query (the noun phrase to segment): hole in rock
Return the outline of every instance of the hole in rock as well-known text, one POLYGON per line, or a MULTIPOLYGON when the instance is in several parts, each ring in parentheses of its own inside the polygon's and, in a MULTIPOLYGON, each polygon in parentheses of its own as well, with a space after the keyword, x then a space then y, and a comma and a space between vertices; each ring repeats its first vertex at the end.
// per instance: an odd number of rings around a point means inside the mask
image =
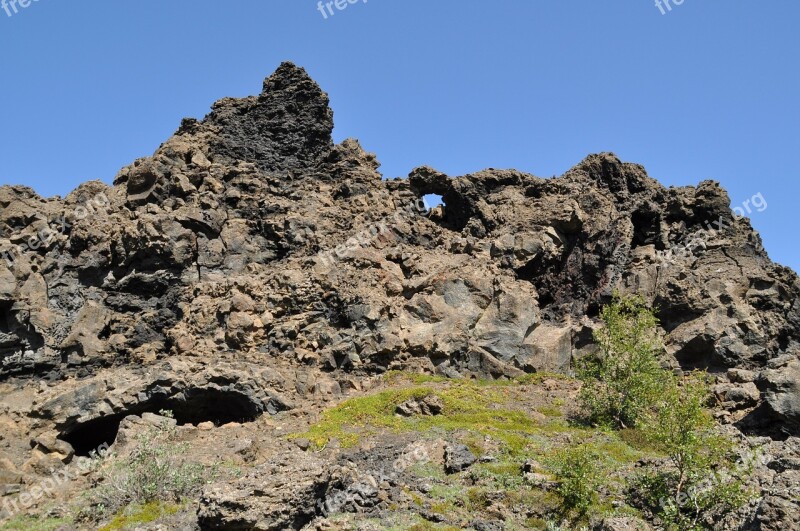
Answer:
POLYGON ((443 200, 441 195, 433 194, 427 194, 422 197, 426 208, 430 210, 435 207, 443 204, 443 200))
POLYGON ((232 422, 245 423, 255 421, 263 412, 263 405, 238 392, 213 389, 195 389, 186 391, 177 397, 156 397, 116 414, 102 417, 69 427, 62 432, 61 439, 71 444, 77 456, 87 456, 104 445, 111 445, 116 440, 122 420, 129 415, 140 415, 147 412, 158 414, 162 410, 172 411, 175 419, 179 425, 197 424, 205 422, 212 422, 218 426, 232 422))

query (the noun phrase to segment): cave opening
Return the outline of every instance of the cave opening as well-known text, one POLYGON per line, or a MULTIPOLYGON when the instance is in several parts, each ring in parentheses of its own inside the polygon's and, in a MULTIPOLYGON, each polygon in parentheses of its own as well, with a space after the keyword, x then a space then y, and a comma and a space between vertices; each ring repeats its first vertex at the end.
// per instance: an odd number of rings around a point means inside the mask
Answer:
POLYGON ((77 456, 88 457, 99 448, 113 444, 117 437, 122 420, 128 416, 149 413, 158 414, 163 411, 171 411, 178 425, 195 425, 206 422, 212 422, 216 426, 232 423, 246 423, 255 421, 264 411, 261 403, 237 391, 204 388, 187 390, 178 395, 170 397, 156 396, 116 414, 101 417, 67 427, 61 433, 60 438, 72 446, 77 456))

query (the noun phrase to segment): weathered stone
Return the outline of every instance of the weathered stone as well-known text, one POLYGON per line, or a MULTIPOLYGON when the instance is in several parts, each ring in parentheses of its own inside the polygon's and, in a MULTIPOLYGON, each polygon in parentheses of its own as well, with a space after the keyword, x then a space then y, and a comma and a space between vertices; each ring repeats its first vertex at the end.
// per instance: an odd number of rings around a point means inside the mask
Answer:
POLYGON ((781 363, 772 365, 776 367, 764 371, 759 375, 758 384, 765 394, 765 402, 770 411, 779 418, 789 424, 787 428, 797 428, 800 424, 800 360, 785 360, 781 363))
POLYGON ((263 531, 281 531, 287 529, 299 529, 312 520, 317 511, 317 505, 323 498, 330 476, 324 464, 307 453, 295 451, 281 456, 260 466, 243 478, 231 484, 216 484, 206 487, 201 497, 198 512, 198 523, 202 529, 249 529, 263 531))
POLYGON ((451 443, 445 447, 445 471, 449 474, 458 473, 472 466, 478 460, 465 444, 451 443))
POLYGON ((396 411, 397 414, 408 417, 418 415, 432 416, 441 414, 444 407, 444 403, 441 398, 435 395, 429 395, 424 397, 411 399, 397 406, 396 411))

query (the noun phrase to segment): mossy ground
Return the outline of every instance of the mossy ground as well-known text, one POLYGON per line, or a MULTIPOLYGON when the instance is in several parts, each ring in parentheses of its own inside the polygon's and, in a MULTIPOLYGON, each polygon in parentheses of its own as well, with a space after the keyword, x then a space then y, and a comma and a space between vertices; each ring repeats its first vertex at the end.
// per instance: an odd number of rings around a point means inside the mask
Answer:
POLYGON ((115 516, 107 525, 100 527, 100 531, 118 531, 153 522, 163 517, 173 515, 180 511, 182 506, 174 504, 167 504, 160 502, 154 502, 143 505, 130 506, 120 513, 115 516))
POLYGON ((335 442, 342 448, 354 447, 378 435, 415 433, 422 438, 442 438, 463 442, 479 457, 486 458, 463 473, 447 476, 439 465, 430 462, 415 465, 410 471, 418 480, 429 484, 425 492, 407 491, 412 504, 400 513, 412 514, 416 511, 442 516, 443 523, 420 522, 415 529, 449 529, 448 525, 463 526, 476 519, 488 519, 495 511, 502 511, 508 529, 545 529, 548 521, 570 520, 576 526, 594 517, 615 514, 631 514, 636 512, 622 503, 623 476, 640 459, 654 454, 644 446, 635 432, 620 433, 592 428, 570 421, 567 411, 576 382, 550 375, 529 375, 519 380, 492 381, 480 380, 450 380, 432 376, 391 373, 385 379, 388 388, 369 395, 348 400, 324 412, 319 420, 306 431, 289 437, 309 439, 317 452, 335 442), (585 515, 574 515, 561 511, 561 500, 550 485, 530 481, 523 472, 523 465, 530 460, 543 465, 534 471, 551 480, 546 464, 550 456, 563 448, 580 444, 603 456, 608 467, 601 495, 585 515), (442 415, 403 418, 394 412, 398 405, 412 398, 420 398, 437 395, 444 404, 442 415), (546 380, 555 380, 558 386, 550 385, 551 392, 544 391, 541 384, 546 380))
MULTIPOLYGON (((481 460, 460 474, 446 475, 440 462, 416 463, 406 472, 412 479, 405 491, 408 502, 393 503, 385 517, 374 522, 354 514, 333 515, 328 519, 345 529, 386 529, 445 530, 467 528, 477 520, 504 520, 506 529, 547 529, 547 523, 569 521, 570 528, 578 529, 590 519, 609 514, 629 514, 635 511, 621 503, 625 475, 639 459, 655 455, 635 429, 617 432, 595 429, 570 420, 578 383, 563 377, 552 375, 529 375, 517 380, 449 380, 440 377, 392 372, 385 377, 383 389, 347 400, 323 412, 315 423, 302 432, 291 434, 290 438, 306 438, 313 444, 310 451, 337 454, 339 449, 367 447, 373 442, 385 438, 443 439, 466 444, 481 460), (609 470, 596 502, 585 515, 571 515, 562 511, 562 500, 553 487, 555 479, 548 467, 548 459, 561 449, 580 444, 605 457, 609 470), (403 401, 435 394, 443 403, 443 414, 433 416, 401 417, 394 412, 403 401), (537 479, 523 473, 525 462, 530 462, 537 479)), ((152 522, 166 522, 188 510, 178 506, 157 503, 128 508, 105 523, 104 531, 131 529, 152 522)), ((54 531, 72 522, 61 519, 35 519, 21 517, 0 525, 0 531, 54 531)))
MULTIPOLYGON (((461 430, 501 438, 510 451, 518 451, 526 442, 527 436, 537 432, 541 426, 524 411, 507 406, 518 398, 520 388, 534 379, 497 381, 483 380, 449 380, 440 377, 399 373, 390 373, 386 378, 387 383, 398 387, 366 396, 352 399, 324 412, 321 419, 306 432, 293 434, 292 438, 307 438, 317 448, 322 448, 335 439, 343 449, 354 446, 362 439, 383 430, 390 430, 396 433, 413 432, 453 432, 461 430), (444 415, 405 418, 395 414, 396 407, 411 398, 422 398, 433 394, 442 399, 444 406, 444 415)), ((562 415, 561 409, 548 411, 553 416, 562 415)))
POLYGON ((55 531, 60 529, 70 523, 67 519, 59 518, 47 518, 45 517, 39 518, 24 516, 17 516, 4 523, 0 523, 0 531, 55 531))

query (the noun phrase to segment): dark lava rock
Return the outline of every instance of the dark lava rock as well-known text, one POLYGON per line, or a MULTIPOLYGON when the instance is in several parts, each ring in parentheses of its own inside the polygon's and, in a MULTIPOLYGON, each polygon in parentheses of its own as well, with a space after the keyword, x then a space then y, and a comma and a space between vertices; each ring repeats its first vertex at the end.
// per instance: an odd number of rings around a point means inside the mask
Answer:
POLYGON ((445 452, 445 471, 449 474, 457 473, 465 470, 472 466, 477 460, 476 456, 472 453, 466 445, 454 443, 446 445, 445 452))

